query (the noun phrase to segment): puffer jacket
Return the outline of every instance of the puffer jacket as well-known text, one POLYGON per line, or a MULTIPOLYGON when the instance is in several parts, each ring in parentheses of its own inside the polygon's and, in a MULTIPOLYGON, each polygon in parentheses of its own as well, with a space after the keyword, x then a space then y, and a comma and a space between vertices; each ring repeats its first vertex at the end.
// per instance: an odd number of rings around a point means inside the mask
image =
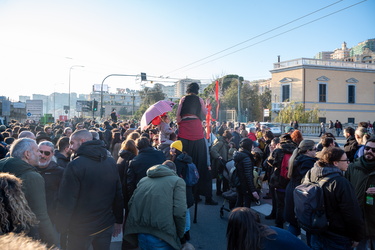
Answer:
POLYGON ((185 183, 184 180, 177 176, 175 172, 163 165, 156 165, 147 170, 147 176, 140 181, 129 203, 130 211, 126 222, 124 234, 124 239, 130 242, 134 245, 137 245, 137 233, 150 234, 165 241, 175 249, 181 249, 180 239, 184 235, 187 205, 186 207, 185 183))
POLYGON ((375 236, 375 205, 366 205, 366 191, 371 185, 375 185, 375 162, 369 162, 365 160, 363 156, 356 159, 353 163, 349 165, 349 167, 346 173, 346 177, 353 186, 357 196, 359 204, 364 214, 365 223, 366 227, 366 236, 375 236))
POLYGON ((314 182, 331 174, 337 173, 336 177, 331 175, 329 182, 325 184, 323 190, 326 215, 329 222, 328 231, 351 239, 358 242, 364 237, 364 223, 360 208, 353 187, 347 179, 342 175, 342 171, 336 167, 328 164, 323 166, 317 162, 311 170, 307 173, 305 177, 314 182))
POLYGON ((238 176, 240 182, 240 186, 236 189, 239 191, 243 194, 252 194, 252 193, 257 191, 255 186, 254 183, 254 177, 253 173, 254 167, 254 160, 252 155, 249 151, 242 148, 240 148, 240 150, 235 152, 234 154, 234 158, 235 166, 237 170, 238 176))

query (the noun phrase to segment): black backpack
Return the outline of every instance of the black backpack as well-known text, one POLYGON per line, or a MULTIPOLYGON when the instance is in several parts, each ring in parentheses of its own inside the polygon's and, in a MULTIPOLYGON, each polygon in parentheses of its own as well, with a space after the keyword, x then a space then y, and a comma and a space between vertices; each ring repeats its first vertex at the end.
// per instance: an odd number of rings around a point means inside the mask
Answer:
POLYGON ((295 214, 300 225, 305 231, 312 233, 318 233, 323 232, 328 228, 329 222, 326 216, 323 187, 327 183, 334 177, 339 175, 338 173, 334 173, 320 179, 318 182, 312 182, 307 178, 305 178, 304 182, 300 185, 295 188, 293 196, 294 200, 294 206, 295 214))

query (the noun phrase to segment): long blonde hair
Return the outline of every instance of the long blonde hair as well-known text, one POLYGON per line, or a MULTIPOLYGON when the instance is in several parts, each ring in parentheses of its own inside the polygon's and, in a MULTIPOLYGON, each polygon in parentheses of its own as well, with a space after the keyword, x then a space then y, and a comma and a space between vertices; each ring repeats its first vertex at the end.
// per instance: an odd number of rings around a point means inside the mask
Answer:
POLYGON ((24 194, 22 191, 21 186, 22 181, 15 176, 8 173, 0 173, 0 233, 5 234, 13 231, 17 232, 20 230, 26 233, 28 232, 31 226, 38 224, 37 219, 35 215, 31 210, 28 204, 24 194))
POLYGON ((293 172, 294 162, 296 158, 298 155, 306 153, 308 150, 312 150, 314 148, 315 142, 312 140, 302 140, 297 148, 294 150, 292 155, 289 160, 288 165, 288 173, 287 177, 290 179, 292 176, 293 172))

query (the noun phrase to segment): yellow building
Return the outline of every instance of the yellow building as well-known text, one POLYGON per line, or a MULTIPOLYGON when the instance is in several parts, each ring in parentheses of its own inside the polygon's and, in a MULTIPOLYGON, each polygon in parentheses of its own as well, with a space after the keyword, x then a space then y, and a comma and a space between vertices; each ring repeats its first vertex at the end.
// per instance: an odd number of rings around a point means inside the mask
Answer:
POLYGON ((302 58, 293 60, 276 63, 274 65, 274 69, 270 71, 272 74, 271 86, 272 94, 272 109, 274 118, 278 111, 290 101, 301 102, 305 104, 305 110, 310 110, 316 105, 320 111, 320 121, 338 120, 344 123, 356 123, 362 121, 375 121, 375 64, 315 59, 302 58))

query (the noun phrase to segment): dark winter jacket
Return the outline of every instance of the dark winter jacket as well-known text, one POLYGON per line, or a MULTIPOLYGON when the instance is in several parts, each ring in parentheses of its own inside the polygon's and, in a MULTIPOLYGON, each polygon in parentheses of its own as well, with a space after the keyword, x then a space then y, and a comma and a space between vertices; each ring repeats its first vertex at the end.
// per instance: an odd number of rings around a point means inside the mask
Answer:
POLYGON ((363 156, 356 159, 354 163, 350 164, 348 169, 346 173, 346 177, 353 186, 357 196, 359 204, 364 214, 366 229, 366 236, 375 237, 375 205, 366 205, 366 191, 371 185, 375 185, 375 162, 369 162, 365 160, 363 156))
POLYGON ((64 232, 69 228, 70 232, 75 232, 84 235, 89 235, 100 231, 116 223, 121 225, 123 221, 123 200, 120 180, 115 162, 108 154, 103 142, 97 140, 93 140, 82 143, 75 155, 73 159, 68 165, 64 172, 60 187, 59 197, 58 212, 59 225, 60 232, 64 232))
POLYGON ((289 142, 287 143, 281 143, 280 146, 282 148, 278 148, 273 151, 271 156, 269 157, 269 161, 273 162, 273 172, 270 179, 270 183, 269 183, 271 186, 281 190, 285 189, 289 181, 289 180, 281 176, 281 167, 284 155, 287 154, 292 154, 294 150, 297 146, 295 143, 289 142))
POLYGON ((224 163, 228 161, 228 155, 229 147, 228 143, 224 137, 220 136, 218 136, 214 143, 211 147, 210 152, 211 159, 211 163, 212 171, 211 169, 212 178, 217 178, 218 174, 221 174, 225 166, 221 163, 224 162, 224 163), (220 155, 222 158, 222 160, 219 159, 220 155))
POLYGON ((70 162, 70 158, 66 157, 57 150, 55 150, 54 153, 54 155, 56 158, 57 165, 65 169, 69 162, 70 162))
POLYGON ((350 136, 347 140, 347 141, 344 146, 344 150, 347 156, 351 163, 354 159, 354 156, 358 148, 358 143, 355 138, 354 136, 350 136))
POLYGON ((336 176, 331 176, 329 182, 325 184, 323 189, 326 215, 329 222, 328 231, 339 235, 347 237, 355 241, 360 241, 364 236, 364 223, 359 205, 353 187, 347 179, 342 175, 342 171, 336 167, 331 165, 327 165, 322 168, 317 162, 312 169, 307 173, 305 178, 307 178, 311 181, 317 181, 320 179, 325 177, 330 174, 336 173, 336 176))
POLYGON ((249 151, 242 148, 240 148, 240 150, 235 152, 234 155, 235 166, 237 170, 238 178, 239 176, 240 185, 237 189, 237 191, 241 192, 241 194, 247 194, 251 195, 252 193, 257 191, 255 186, 254 183, 254 177, 253 173, 254 167, 254 160, 252 155, 249 151))
POLYGON ((121 150, 119 153, 119 157, 117 161, 117 166, 122 186, 122 189, 124 201, 124 207, 127 212, 128 210, 128 201, 132 198, 128 196, 127 187, 127 172, 129 164, 129 163, 136 155, 131 152, 127 150, 121 150))
POLYGON ((306 155, 301 154, 295 158, 293 165, 293 172, 290 181, 286 187, 285 202, 284 214, 285 220, 295 226, 298 226, 298 223, 295 217, 294 208, 294 204, 293 193, 295 188, 300 185, 307 172, 313 167, 317 159, 318 158, 313 158, 306 155))
POLYGON ((46 198, 47 206, 47 210, 50 218, 53 224, 56 224, 57 218, 56 212, 58 199, 58 194, 61 180, 64 172, 64 168, 58 166, 56 162, 53 161, 52 160, 46 168, 37 168, 37 171, 41 174, 44 179, 45 183, 46 198))
POLYGON ((56 236, 55 230, 52 225, 51 221, 48 215, 46 201, 45 189, 45 185, 43 177, 37 172, 35 168, 26 162, 22 160, 17 158, 10 157, 0 160, 0 172, 7 172, 14 175, 22 180, 22 190, 25 194, 26 199, 31 209, 34 213, 39 221, 38 231, 39 231, 40 238, 42 241, 51 245, 55 244, 57 247, 58 239, 56 236))
MULTIPOLYGON (((176 165, 177 175, 183 179, 187 178, 186 177, 187 169, 188 168, 187 164, 192 163, 192 158, 188 155, 186 153, 182 153, 178 155, 174 161, 175 165, 176 165)), ((192 206, 194 204, 193 191, 193 187, 191 186, 186 186, 186 196, 187 204, 188 208, 192 206)))
POLYGON ((156 150, 152 147, 148 147, 140 150, 139 151, 138 155, 131 160, 127 172, 127 187, 128 197, 131 197, 138 183, 142 178, 146 176, 146 171, 151 167, 155 165, 162 164, 166 159, 165 155, 160 151, 156 150))
POLYGON ((231 143, 232 141, 235 145, 236 149, 239 149, 239 145, 242 137, 241 136, 238 132, 234 131, 232 134, 233 137, 231 139, 231 143))

